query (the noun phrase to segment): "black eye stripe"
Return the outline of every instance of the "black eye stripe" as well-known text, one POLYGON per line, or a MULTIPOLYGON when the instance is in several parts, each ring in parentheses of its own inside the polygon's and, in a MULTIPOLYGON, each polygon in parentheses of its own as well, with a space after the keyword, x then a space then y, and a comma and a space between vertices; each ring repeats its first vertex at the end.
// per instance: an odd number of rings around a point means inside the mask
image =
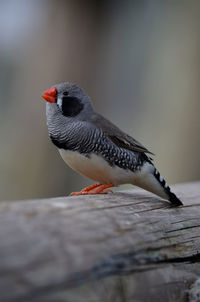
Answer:
POLYGON ((62 111, 63 115, 67 117, 71 117, 75 116, 81 112, 84 106, 78 98, 74 97, 67 96, 69 97, 63 97, 62 102, 62 111))

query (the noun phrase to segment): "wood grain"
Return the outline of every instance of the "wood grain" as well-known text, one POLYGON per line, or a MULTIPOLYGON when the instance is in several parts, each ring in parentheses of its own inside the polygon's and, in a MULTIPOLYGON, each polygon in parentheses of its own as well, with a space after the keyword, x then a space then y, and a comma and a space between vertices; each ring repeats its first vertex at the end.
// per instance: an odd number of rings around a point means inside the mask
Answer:
POLYGON ((41 200, 32 200, 0 203, 0 289, 1 301, 54 301, 58 302, 71 301, 111 302, 120 301, 191 301, 189 291, 200 277, 200 182, 175 185, 174 190, 184 203, 183 207, 173 208, 165 201, 147 192, 137 189, 105 195, 54 198, 41 200))

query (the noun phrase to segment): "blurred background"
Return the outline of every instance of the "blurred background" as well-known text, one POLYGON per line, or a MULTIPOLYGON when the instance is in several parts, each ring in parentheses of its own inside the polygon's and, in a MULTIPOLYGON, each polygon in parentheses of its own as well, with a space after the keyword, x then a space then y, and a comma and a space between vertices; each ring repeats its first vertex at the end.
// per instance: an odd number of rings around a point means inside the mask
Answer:
POLYGON ((45 103, 40 94, 54 84, 65 81, 75 82, 88 92, 97 110, 135 138, 156 154, 154 162, 169 183, 200 180, 199 152, 200 148, 200 81, 200 0, 137 1, 96 0, 56 0, 52 1, 26 0, 0 0, 0 145, 0 200, 11 200, 60 196, 79 190, 91 182, 77 174, 65 165, 53 144, 48 140, 45 112, 45 103))

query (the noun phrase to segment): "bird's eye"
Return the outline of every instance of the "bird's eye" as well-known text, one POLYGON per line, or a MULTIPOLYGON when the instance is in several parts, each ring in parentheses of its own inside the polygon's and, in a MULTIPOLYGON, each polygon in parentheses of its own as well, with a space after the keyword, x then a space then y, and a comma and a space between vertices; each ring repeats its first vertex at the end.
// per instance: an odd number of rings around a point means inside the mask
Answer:
POLYGON ((66 91, 62 93, 64 94, 62 95, 67 96, 69 94, 68 91, 66 91))

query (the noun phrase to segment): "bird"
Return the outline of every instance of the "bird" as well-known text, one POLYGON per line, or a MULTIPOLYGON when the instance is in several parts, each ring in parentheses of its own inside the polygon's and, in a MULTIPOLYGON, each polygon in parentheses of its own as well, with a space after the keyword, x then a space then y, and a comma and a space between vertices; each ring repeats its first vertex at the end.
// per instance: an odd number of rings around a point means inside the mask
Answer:
POLYGON ((179 206, 184 205, 171 189, 154 165, 151 157, 153 154, 139 142, 129 135, 124 132, 110 121, 95 111, 91 100, 84 90, 74 83, 69 82, 65 82, 54 85, 43 92, 42 97, 46 102, 46 115, 48 131, 49 136, 53 144, 57 147, 62 158, 71 168, 80 174, 92 180, 97 183, 85 188, 78 192, 71 192, 72 196, 96 194, 106 194, 111 192, 110 188, 123 184, 131 184, 142 188, 170 202, 172 206, 179 206))

